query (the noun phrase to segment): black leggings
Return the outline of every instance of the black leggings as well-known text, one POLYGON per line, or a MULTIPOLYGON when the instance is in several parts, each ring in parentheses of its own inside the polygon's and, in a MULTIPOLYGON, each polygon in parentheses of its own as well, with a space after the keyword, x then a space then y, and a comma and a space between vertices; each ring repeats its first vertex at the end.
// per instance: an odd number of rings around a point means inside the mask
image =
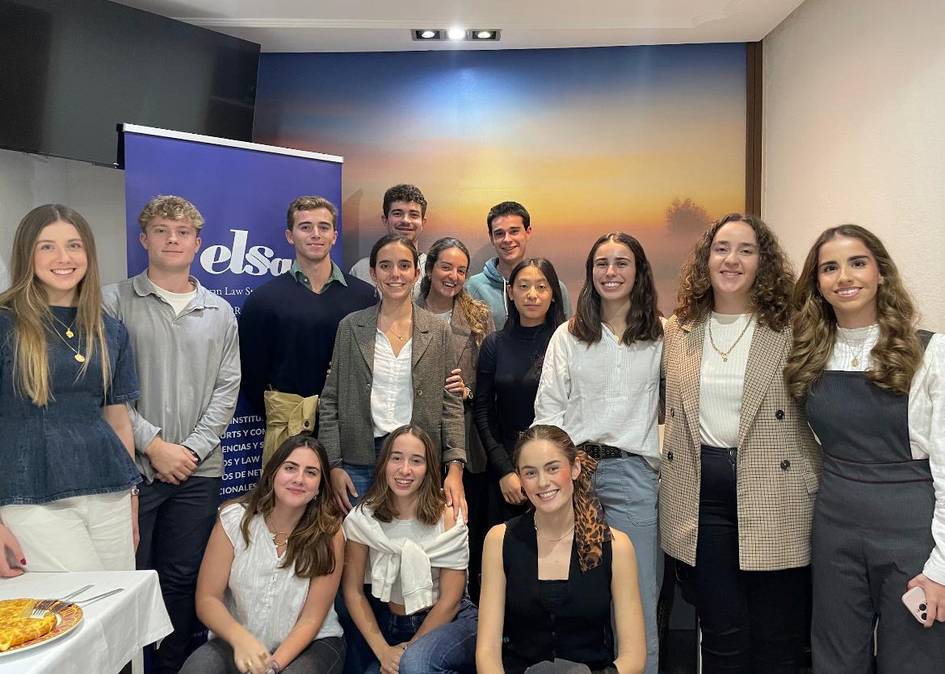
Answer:
POLYGON ((800 669, 807 625, 807 606, 810 594, 810 570, 806 567, 775 571, 742 571, 739 567, 739 557, 735 450, 703 446, 697 553, 695 568, 677 561, 677 570, 685 598, 696 606, 702 632, 703 673, 707 674, 724 673, 794 674, 800 669))

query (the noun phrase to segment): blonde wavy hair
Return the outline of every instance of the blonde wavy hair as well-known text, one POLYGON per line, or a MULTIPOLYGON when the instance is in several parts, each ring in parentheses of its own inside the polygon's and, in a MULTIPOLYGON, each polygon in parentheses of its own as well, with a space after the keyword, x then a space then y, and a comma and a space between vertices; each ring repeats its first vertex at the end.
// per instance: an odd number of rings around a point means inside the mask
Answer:
POLYGON ((87 357, 77 375, 77 379, 84 377, 94 354, 98 352, 101 362, 103 395, 107 390, 110 380, 110 368, 101 307, 101 284, 94 239, 90 226, 80 214, 66 206, 55 204, 47 204, 33 209, 21 220, 16 231, 12 252, 12 282, 10 287, 0 295, 0 309, 11 312, 15 327, 14 370, 16 374, 14 385, 16 392, 28 396, 36 406, 45 407, 54 396, 50 386, 48 348, 47 339, 49 332, 56 329, 45 288, 35 274, 34 255, 37 240, 45 227, 59 221, 72 224, 78 232, 87 256, 87 271, 76 287, 77 314, 75 324, 80 338, 84 338, 83 351, 87 357))
POLYGON ((793 270, 777 239, 771 230, 761 219, 751 215, 739 213, 731 213, 722 217, 705 230, 681 269, 675 314, 680 324, 698 321, 706 317, 714 306, 714 296, 708 266, 708 261, 714 237, 723 226, 731 222, 741 222, 751 227, 756 236, 759 258, 755 280, 750 293, 752 309, 756 314, 758 323, 780 333, 789 323, 791 294, 794 283, 793 270))
POLYGON ((837 323, 835 312, 819 290, 818 273, 819 251, 824 244, 838 237, 856 238, 863 243, 876 261, 881 277, 875 298, 880 337, 871 352, 871 366, 867 373, 868 378, 879 387, 900 394, 908 394, 912 379, 922 360, 923 352, 916 333, 917 314, 912 300, 902 281, 899 271, 880 239, 863 227, 851 223, 824 230, 809 251, 793 293, 793 344, 784 372, 790 393, 797 399, 803 398, 826 366, 834 345, 837 323))
POLYGON ((145 206, 138 218, 140 229, 146 233, 147 225, 155 218, 164 218, 172 221, 189 220, 199 234, 205 222, 203 217, 195 206, 190 201, 175 195, 159 195, 152 198, 145 206))

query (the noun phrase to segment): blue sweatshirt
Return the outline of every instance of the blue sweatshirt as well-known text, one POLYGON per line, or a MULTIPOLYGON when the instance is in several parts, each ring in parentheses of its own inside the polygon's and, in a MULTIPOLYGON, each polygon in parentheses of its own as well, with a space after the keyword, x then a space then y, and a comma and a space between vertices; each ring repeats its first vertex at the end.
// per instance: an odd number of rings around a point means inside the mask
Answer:
MULTIPOLYGON (((465 288, 471 296, 488 304, 492 313, 497 331, 501 330, 506 322, 508 315, 505 299, 507 295, 506 290, 507 282, 497 268, 498 257, 487 260, 482 272, 473 276, 467 281, 465 288)), ((568 291, 564 283, 559 281, 566 319, 571 316, 571 304, 568 291)))

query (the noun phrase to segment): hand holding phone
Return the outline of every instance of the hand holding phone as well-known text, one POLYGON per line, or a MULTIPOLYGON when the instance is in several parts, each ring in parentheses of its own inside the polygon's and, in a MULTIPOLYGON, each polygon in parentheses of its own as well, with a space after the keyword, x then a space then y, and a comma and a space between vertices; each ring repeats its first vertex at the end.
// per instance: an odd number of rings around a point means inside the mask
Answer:
POLYGON ((925 591, 921 587, 916 586, 906 592, 902 597, 902 602, 916 619, 920 623, 925 627, 928 617, 925 591))

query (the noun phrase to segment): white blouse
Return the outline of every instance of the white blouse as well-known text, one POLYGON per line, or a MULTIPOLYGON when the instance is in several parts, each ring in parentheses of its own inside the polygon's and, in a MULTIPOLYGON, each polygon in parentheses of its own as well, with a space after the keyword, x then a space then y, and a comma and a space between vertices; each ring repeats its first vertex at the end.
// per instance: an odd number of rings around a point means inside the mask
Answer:
POLYGON ((394 354, 392 346, 385 333, 377 328, 375 342, 374 361, 372 370, 371 409, 374 438, 384 436, 402 425, 409 424, 412 418, 413 395, 412 378, 412 338, 408 339, 397 355, 394 354))
POLYGON ((535 405, 535 418, 533 424, 553 424, 565 430, 575 444, 590 442, 610 445, 625 451, 646 457, 651 465, 658 466, 660 456, 658 426, 659 384, 663 340, 637 342, 629 346, 622 344, 606 323, 602 327, 602 337, 597 343, 588 345, 569 333, 567 321, 555 331, 546 350, 535 405))
MULTIPOLYGON (((924 358, 911 383, 908 407, 909 436, 913 459, 929 459, 935 494, 935 507, 931 528, 935 545, 922 573, 937 583, 945 584, 945 334, 934 334, 925 352, 924 358)), ((825 369, 844 371, 866 371, 870 363, 870 352, 880 336, 878 325, 851 329, 838 328, 838 337, 825 369), (855 360, 859 366, 852 365, 855 360)))
MULTIPOLYGON (((220 522, 234 549, 234 557, 229 576, 228 588, 224 596, 224 602, 233 617, 249 631, 272 653, 288 635, 296 623, 309 593, 310 580, 295 575, 294 566, 279 568, 282 563, 262 516, 257 514, 250 522, 250 545, 245 543, 240 527, 245 508, 242 503, 233 503, 220 510, 220 522)), ((343 635, 343 630, 331 605, 316 639, 343 635)))
POLYGON ((731 448, 737 445, 746 368, 756 321, 753 314, 720 314, 712 312, 707 323, 702 353, 699 388, 699 419, 701 442, 712 447, 731 448), (727 350, 725 359, 713 348, 712 339, 718 349, 727 350))

